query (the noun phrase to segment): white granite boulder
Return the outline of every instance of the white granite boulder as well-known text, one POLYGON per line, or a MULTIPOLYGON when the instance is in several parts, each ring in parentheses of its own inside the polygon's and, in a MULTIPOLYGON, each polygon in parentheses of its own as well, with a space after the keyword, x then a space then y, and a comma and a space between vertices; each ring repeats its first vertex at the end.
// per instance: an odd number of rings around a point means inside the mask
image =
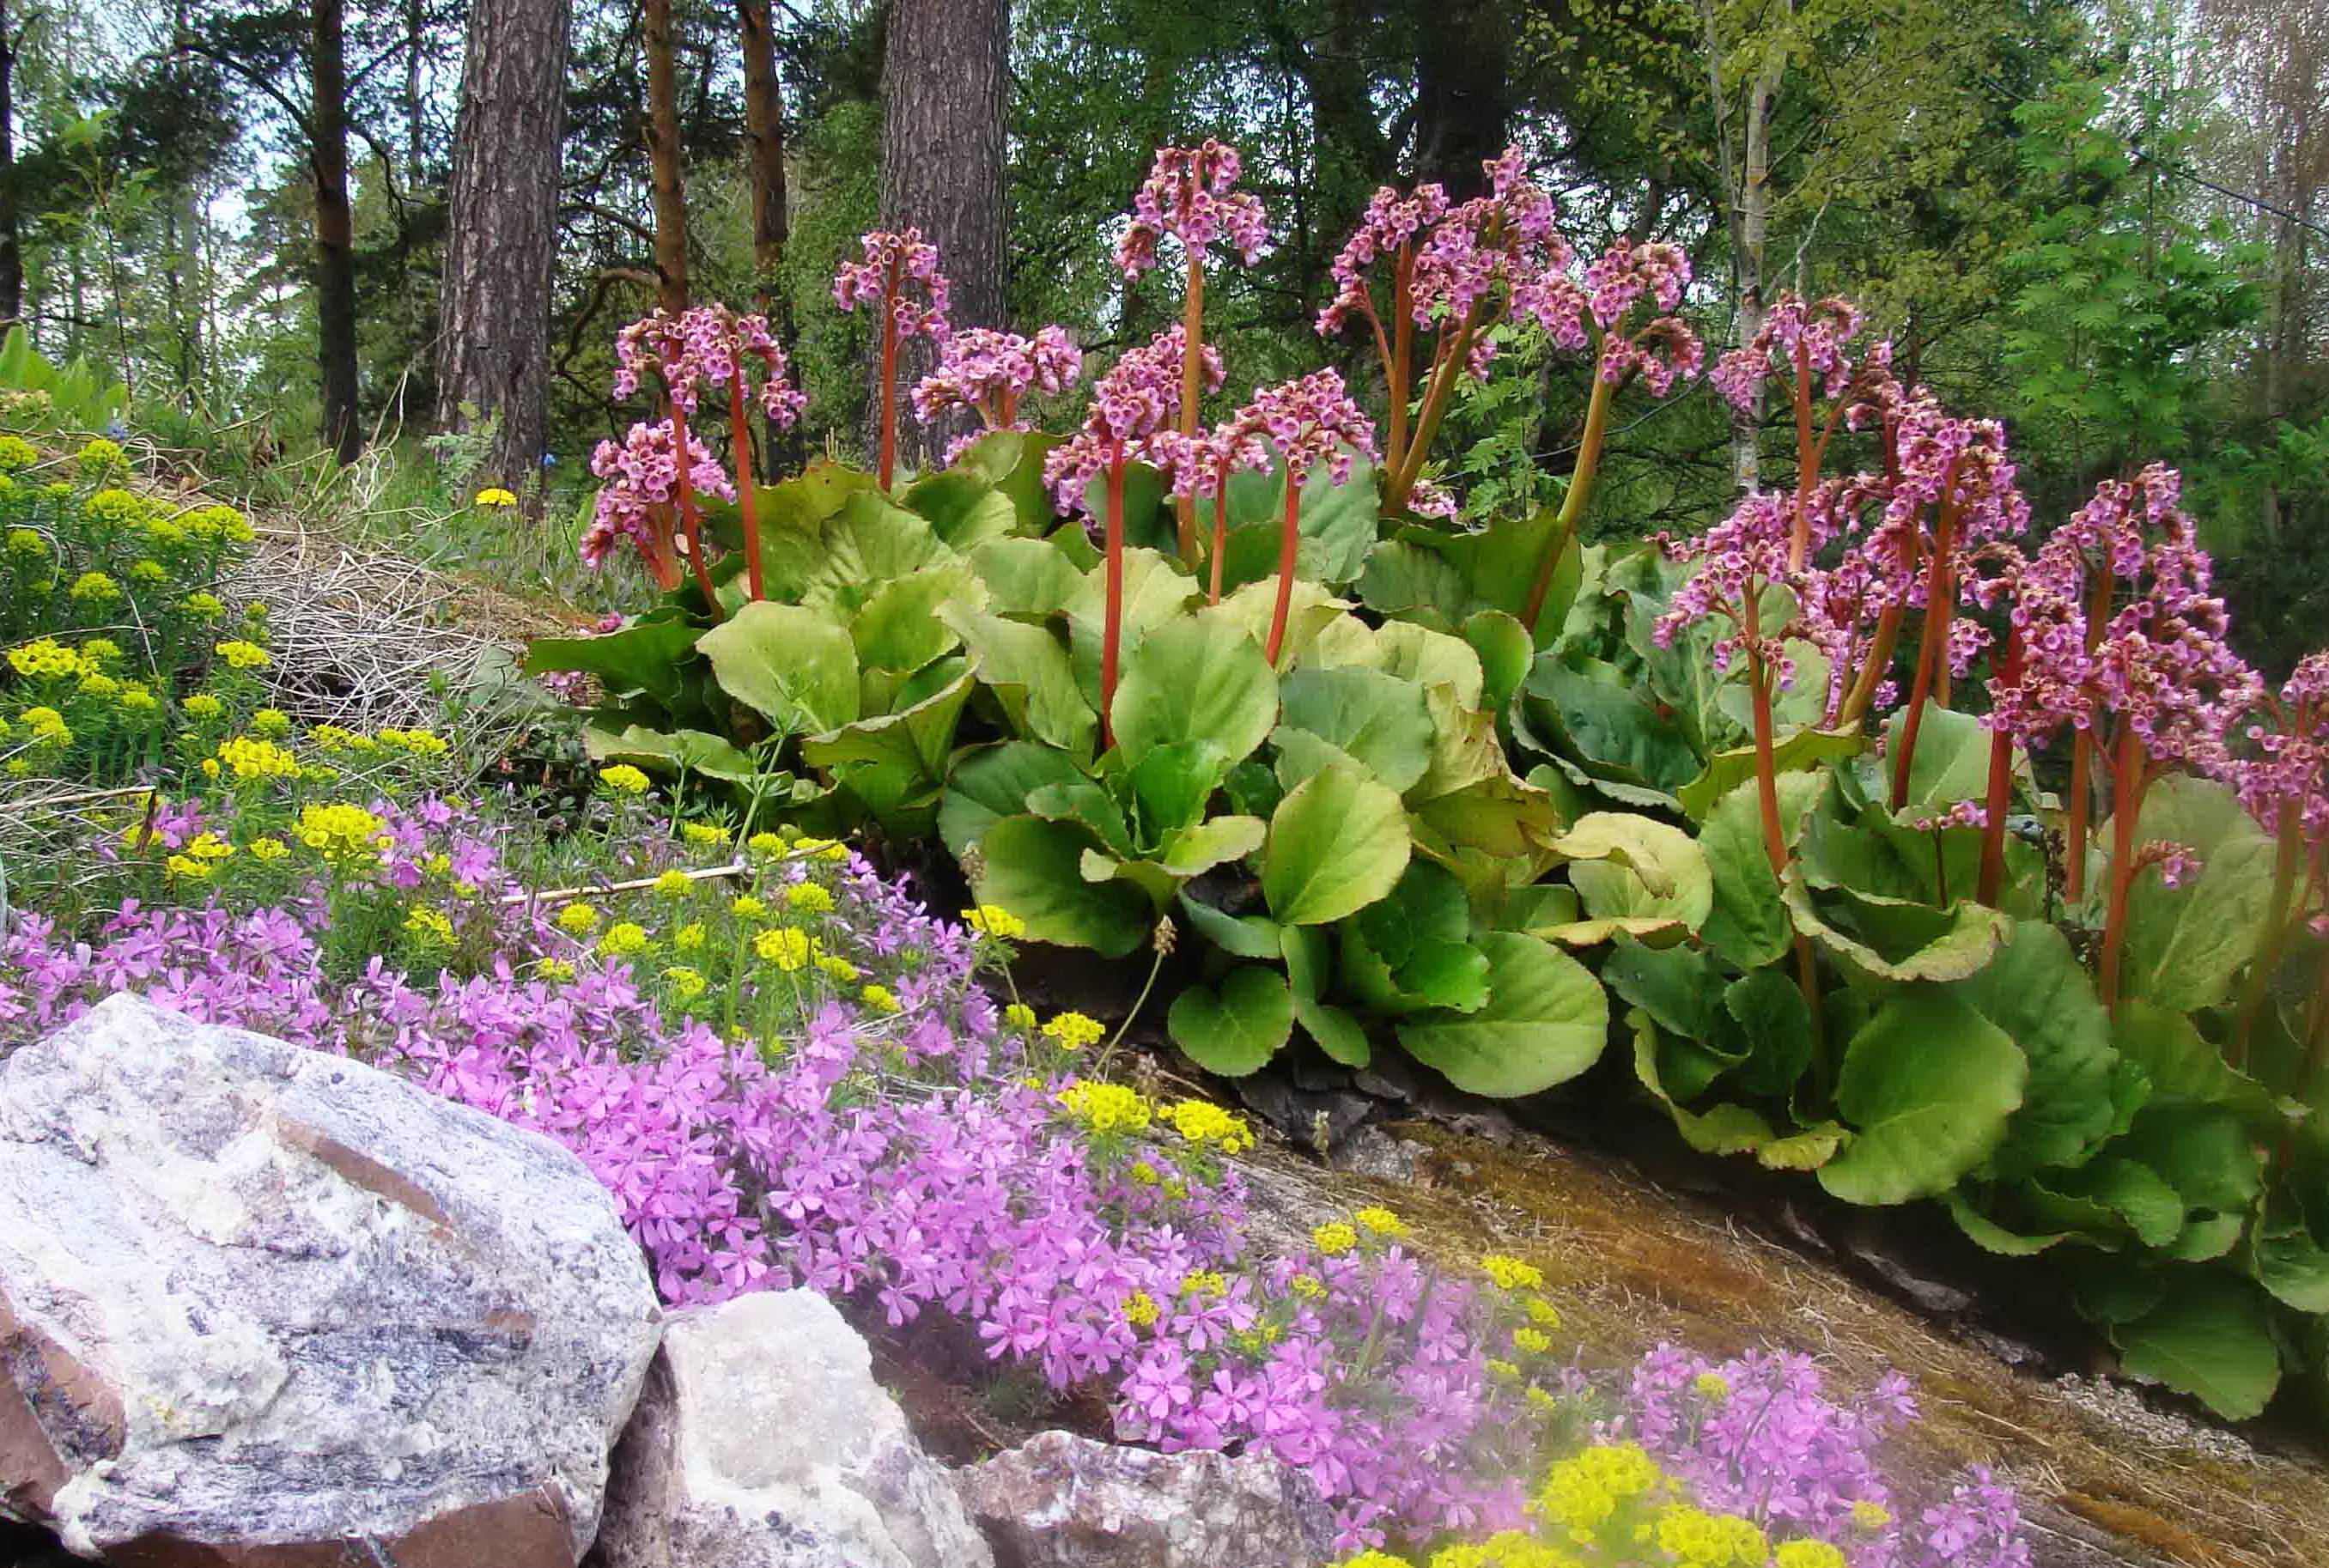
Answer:
POLYGON ((53 1529, 71 1551, 123 1564, 275 1568, 383 1561, 406 1568, 571 1568, 596 1535, 609 1448, 627 1420, 657 1339, 659 1313, 645 1266, 609 1196, 569 1150, 361 1063, 193 1020, 121 995, 0 1063, 0 1511, 53 1529))
POLYGON ((1003 1560, 1023 1568, 1315 1568, 1331 1561, 1333 1521, 1309 1478, 1276 1459, 1193 1450, 1170 1454, 1095 1440, 1054 1430, 958 1474, 957 1488, 971 1512, 988 1531, 1003 1560))
POLYGON ((608 1568, 992 1568, 993 1555, 953 1490, 948 1472, 920 1450, 895 1402, 871 1376, 869 1347, 824 1298, 810 1290, 752 1293, 718 1307, 673 1313, 631 1428, 619 1444, 594 1563, 608 1568))

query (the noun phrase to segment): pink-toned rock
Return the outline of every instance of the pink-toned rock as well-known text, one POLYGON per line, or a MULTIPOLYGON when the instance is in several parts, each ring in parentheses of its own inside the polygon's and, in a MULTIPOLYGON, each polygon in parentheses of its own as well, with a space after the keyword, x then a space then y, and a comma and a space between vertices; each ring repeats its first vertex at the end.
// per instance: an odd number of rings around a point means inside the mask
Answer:
POLYGON ((627 1418, 657 1339, 659 1313, 643 1261, 608 1193, 558 1145, 365 1065, 225 1027, 220 1029, 125 995, 0 1062, 0 1514, 52 1528, 70 1550, 129 1568, 311 1568, 380 1561, 414 1568, 571 1568, 596 1532, 608 1450, 627 1418))
POLYGON ((995 1544, 999 1561, 1023 1568, 1314 1568, 1331 1560, 1332 1516, 1307 1476, 1273 1459, 1197 1451, 1171 1454, 1097 1441, 1056 1430, 957 1475, 957 1490, 995 1544))

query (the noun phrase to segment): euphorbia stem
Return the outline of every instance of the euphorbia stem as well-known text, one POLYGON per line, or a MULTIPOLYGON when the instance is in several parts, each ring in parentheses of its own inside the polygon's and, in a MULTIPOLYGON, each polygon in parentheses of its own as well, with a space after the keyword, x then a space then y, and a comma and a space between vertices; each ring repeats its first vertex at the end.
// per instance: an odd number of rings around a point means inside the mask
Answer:
MULTIPOLYGON (((1202 254, 1193 246, 1189 251, 1183 318, 1184 353, 1183 360, 1179 431, 1185 442, 1195 436, 1201 392, 1203 281, 1202 254)), ((1195 504, 1193 492, 1180 498, 1176 505, 1178 544, 1183 564, 1193 569, 1196 562, 1195 504)))
POLYGON ((749 598, 756 602, 764 599, 761 543, 758 525, 756 487, 752 470, 750 438, 746 406, 743 367, 739 362, 731 389, 731 425, 733 455, 745 552, 749 598))
POLYGON ((721 609, 709 572, 702 541, 699 516, 690 491, 690 437, 685 412, 674 400, 670 406, 674 453, 674 500, 688 555, 711 619, 717 624, 722 618, 721 609))
MULTIPOLYGON (((1939 669, 1946 664, 1955 592, 1950 572, 1956 511, 1953 498, 1944 500, 1934 532, 1933 554, 1927 576, 1924 626, 1918 665, 1894 769, 1891 807, 1896 811, 1906 805, 1911 768, 1926 703, 1931 695, 1939 669)), ((1944 496, 1949 496, 1954 477, 1954 465, 1943 486, 1944 496)))
POLYGON ((2277 845, 2272 893, 2227 1058, 2234 1068, 2244 1067, 2249 1053, 2254 1023, 2267 997, 2273 971, 2277 967, 2292 923, 2289 917, 2303 847, 2301 802, 2292 798, 2282 804, 2277 825, 2277 845))
POLYGON ((1298 517, 1303 480, 1289 463, 1276 597, 1270 630, 1265 652, 1268 662, 1274 667, 1278 662, 1288 618, 1298 539, 1298 517))
POLYGON ((1108 473, 1108 514, 1105 524, 1105 603, 1101 678, 1101 738, 1103 750, 1113 744, 1112 707, 1118 675, 1123 603, 1123 570, 1126 462, 1120 441, 1113 449, 1108 473))
POLYGON ((2099 989, 2107 1006, 2116 1014, 2119 1005, 2119 979, 2130 892, 2135 879, 2136 836, 2144 789, 2145 760, 2140 739, 2131 725, 2122 723, 2113 787, 2113 837, 2110 893, 2099 967, 2099 989))
MULTIPOLYGON (((2011 799, 2013 739, 2009 730, 2001 726, 1993 730, 1983 843, 1976 896, 1981 904, 1997 907, 2004 871, 2005 818, 2011 799)), ((2023 652, 2019 628, 2010 635, 2002 671, 2003 681, 2009 685, 2020 679, 2023 652)))
POLYGON ((882 435, 878 473, 879 487, 885 493, 891 488, 894 473, 896 449, 896 414, 894 393, 898 349, 898 335, 895 306, 899 282, 899 262, 891 261, 882 304, 883 312, 881 369, 882 435))
MULTIPOLYGON (((2085 895, 2087 849, 2092 809, 2094 736, 2089 727, 2080 727, 2074 732, 2069 818, 2066 827, 2065 896, 2072 904, 2082 901, 2085 895)), ((2093 589, 2087 615, 2085 646, 2089 656, 2098 646, 2110 609, 2116 579, 2107 562, 2093 589)))
POLYGON ((1598 462, 1605 441, 1608 415, 1613 398, 1613 384, 1596 373, 1577 459, 1569 487, 1521 617, 1525 628, 1533 636, 1560 561, 1589 503, 1598 472, 1598 462))

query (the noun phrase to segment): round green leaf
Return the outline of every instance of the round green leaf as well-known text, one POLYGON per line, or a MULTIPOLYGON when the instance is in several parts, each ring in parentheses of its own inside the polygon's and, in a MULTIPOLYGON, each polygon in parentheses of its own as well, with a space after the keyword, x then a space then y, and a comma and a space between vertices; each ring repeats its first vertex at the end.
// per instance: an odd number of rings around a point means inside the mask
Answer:
POLYGON ((1421 686, 1362 666, 1328 669, 1299 668, 1284 677, 1280 689, 1285 723, 1317 736, 1350 756, 1393 790, 1402 792, 1421 779, 1434 753, 1434 725, 1421 686))
POLYGON ((1241 628, 1218 616, 1202 615, 1163 622, 1151 630, 1127 656, 1112 713, 1116 742, 1127 762, 1136 766, 1150 751, 1163 745, 1196 741, 1210 742, 1231 766, 1249 756, 1268 734, 1278 718, 1278 682, 1259 647, 1241 628))
POLYGON ((1855 1135, 1820 1172, 1821 1184, 1835 1196, 1861 1204, 1891 1204, 1944 1194, 1990 1155, 2004 1137, 2008 1119, 2022 1102, 2028 1063, 2011 1037, 1962 999, 1938 988, 1902 988, 1853 1037, 1838 1077, 1834 1103, 1855 1135))
POLYGON ((1042 788, 1072 784, 1085 777, 1068 754, 1035 741, 1012 741, 967 754, 951 771, 937 825, 950 852, 960 859, 996 820, 1025 813, 1028 797, 1042 788))
POLYGON ((2279 1384, 2281 1366, 2268 1300, 2255 1285, 2221 1271, 2177 1269, 2170 1273, 2164 1296, 2148 1314, 2112 1330, 2127 1374, 2195 1396, 2225 1419, 2243 1420, 2261 1413, 2279 1384))
POLYGON ((696 646, 711 661, 717 682, 728 694, 786 729, 816 732, 834 731, 858 718, 860 697, 857 658, 848 632, 825 615, 805 607, 762 601, 746 604, 724 623, 702 634, 696 646))
POLYGON ((2112 1132, 2116 1113, 2111 1090, 2118 1054, 2112 1045, 2110 1022, 2085 970, 2060 931, 2046 921, 2023 921, 2014 926, 2012 940, 1984 970, 1952 988, 2017 1041, 2031 1063, 2024 1103, 2014 1115, 1996 1157, 1997 1175, 2010 1178, 2030 1174, 2046 1166, 2074 1166, 2112 1132))
POLYGON ((1285 978, 1270 969, 1249 964, 1225 976, 1218 990, 1194 985, 1176 997, 1168 1014, 1168 1028, 1176 1044, 1202 1066, 1224 1076, 1243 1076, 1262 1067, 1289 1039, 1294 1018, 1293 998, 1285 978))
POLYGON ((1124 957, 1147 939, 1153 918, 1150 898, 1132 883, 1122 881, 1088 882, 1080 865, 1090 837, 1080 827, 1022 815, 1002 818, 988 827, 979 842, 979 874, 973 881, 978 902, 1000 905, 1025 922, 1032 940, 1092 949, 1108 957, 1124 957))
POLYGON ((1287 795, 1272 816, 1260 878, 1272 917, 1282 924, 1322 924, 1353 914, 1390 893, 1409 864, 1411 844, 1406 816, 1395 791, 1340 765, 1320 771, 1287 795))
POLYGON ((1478 945, 1490 962, 1490 997, 1485 1006, 1469 1015, 1440 1013, 1402 1023, 1397 1032, 1405 1049, 1467 1091, 1501 1098, 1532 1093, 1573 1078, 1593 1064, 1607 1044, 1609 1020, 1607 993, 1585 967, 1551 944, 1518 933, 1496 932, 1482 936, 1478 945))

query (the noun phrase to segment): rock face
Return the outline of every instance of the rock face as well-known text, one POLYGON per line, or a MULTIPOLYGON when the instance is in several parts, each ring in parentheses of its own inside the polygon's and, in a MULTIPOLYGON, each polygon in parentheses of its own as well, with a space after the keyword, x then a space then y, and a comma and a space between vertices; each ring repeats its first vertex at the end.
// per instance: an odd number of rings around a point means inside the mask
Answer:
POLYGON ((620 1444, 594 1563, 608 1568, 992 1568, 991 1552, 957 1498, 946 1470, 921 1452, 896 1403, 871 1375, 869 1348, 825 1299, 811 1290, 750 1294, 719 1307, 673 1314, 634 1421, 620 1444))
POLYGON ((389 1561, 402 1568, 570 1568, 596 1533, 609 1447, 628 1415, 657 1339, 658 1311, 644 1264, 608 1195, 574 1156, 551 1142, 369 1067, 115 997, 68 1027, 0 1061, 0 1512, 51 1526, 74 1552, 131 1565, 275 1568, 389 1561))
POLYGON ((1055 1430, 957 1475, 957 1489, 995 1540, 1002 1561, 1023 1568, 1314 1568, 1331 1560, 1332 1518, 1307 1476, 1273 1459, 1197 1451, 1165 1454, 1096 1441, 1055 1430))

